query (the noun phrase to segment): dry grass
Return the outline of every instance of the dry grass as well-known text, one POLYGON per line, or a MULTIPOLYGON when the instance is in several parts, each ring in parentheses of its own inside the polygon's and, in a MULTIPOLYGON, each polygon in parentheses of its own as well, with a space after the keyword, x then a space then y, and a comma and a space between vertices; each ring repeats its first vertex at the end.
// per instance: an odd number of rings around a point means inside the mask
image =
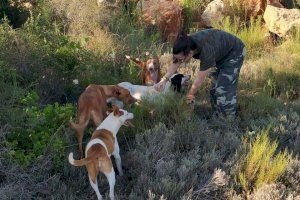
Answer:
POLYGON ((77 40, 80 39, 87 49, 93 50, 96 54, 105 55, 109 54, 117 49, 121 47, 116 38, 112 34, 108 32, 108 28, 111 18, 110 16, 113 11, 108 8, 104 7, 99 7, 94 0, 79 1, 71 0, 50 0, 49 5, 51 8, 61 20, 63 24, 65 34, 69 35, 77 40))

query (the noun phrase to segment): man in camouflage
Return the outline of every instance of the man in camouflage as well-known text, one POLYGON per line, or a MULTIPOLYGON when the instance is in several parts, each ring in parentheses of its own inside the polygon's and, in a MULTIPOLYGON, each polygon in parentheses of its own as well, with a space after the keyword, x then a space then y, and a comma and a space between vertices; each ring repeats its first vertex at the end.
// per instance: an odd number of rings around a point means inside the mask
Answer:
POLYGON ((237 94, 237 87, 239 75, 246 51, 245 46, 241 40, 233 35, 224 31, 213 29, 206 29, 190 35, 182 33, 179 36, 173 47, 173 64, 169 67, 167 72, 160 82, 154 86, 158 91, 162 90, 171 75, 176 72, 181 63, 189 61, 192 57, 201 61, 200 65, 200 69, 192 86, 187 96, 187 102, 194 102, 195 96, 194 96, 207 75, 211 78, 211 87, 210 94, 212 107, 216 114, 222 114, 226 116, 231 115, 231 116, 236 114, 237 94))

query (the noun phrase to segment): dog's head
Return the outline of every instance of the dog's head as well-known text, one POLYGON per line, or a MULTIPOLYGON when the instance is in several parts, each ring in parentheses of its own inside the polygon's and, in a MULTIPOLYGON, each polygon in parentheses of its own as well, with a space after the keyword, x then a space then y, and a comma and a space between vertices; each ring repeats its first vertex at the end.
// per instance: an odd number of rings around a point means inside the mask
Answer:
POLYGON ((119 109, 119 107, 114 105, 112 105, 112 113, 109 115, 112 115, 117 118, 118 118, 118 119, 121 123, 122 125, 134 127, 134 125, 129 121, 134 118, 134 117, 133 113, 131 113, 123 109, 119 109))
POLYGON ((144 83, 142 84, 149 85, 153 85, 159 82, 160 80, 160 67, 159 58, 156 56, 152 58, 147 60, 148 61, 143 62, 138 59, 133 59, 129 56, 126 56, 126 58, 132 61, 138 66, 143 70, 139 73, 139 75, 144 83))
POLYGON ((124 88, 117 85, 115 85, 114 88, 114 97, 118 99, 119 100, 120 100, 126 104, 132 104, 136 102, 136 99, 132 96, 131 95, 129 90, 124 88))
POLYGON ((180 74, 181 73, 177 73, 172 76, 171 75, 170 81, 171 79, 171 85, 175 91, 180 92, 181 92, 182 86, 186 85, 190 79, 191 78, 190 75, 180 74))

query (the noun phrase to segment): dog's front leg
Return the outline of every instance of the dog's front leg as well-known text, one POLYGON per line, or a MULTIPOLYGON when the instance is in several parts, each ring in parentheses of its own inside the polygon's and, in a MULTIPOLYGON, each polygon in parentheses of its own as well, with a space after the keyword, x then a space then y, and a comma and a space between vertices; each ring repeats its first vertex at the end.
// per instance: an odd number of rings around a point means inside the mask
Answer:
POLYGON ((118 171, 120 176, 123 176, 122 164, 121 163, 120 151, 118 143, 116 138, 114 148, 114 152, 111 154, 114 156, 116 163, 118 171))

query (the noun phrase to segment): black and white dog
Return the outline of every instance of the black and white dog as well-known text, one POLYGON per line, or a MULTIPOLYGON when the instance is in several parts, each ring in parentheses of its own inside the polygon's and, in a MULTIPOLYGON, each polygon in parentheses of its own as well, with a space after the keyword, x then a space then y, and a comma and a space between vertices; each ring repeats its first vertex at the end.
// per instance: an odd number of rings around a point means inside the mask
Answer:
POLYGON ((178 73, 176 73, 170 77, 170 81, 167 82, 163 91, 161 92, 156 91, 153 86, 134 85, 128 82, 122 82, 117 85, 119 86, 129 90, 131 95, 132 96, 139 101, 143 98, 150 98, 155 97, 160 94, 163 93, 169 92, 172 87, 174 91, 181 92, 182 86, 185 85, 190 78, 190 75, 186 75, 178 73))

